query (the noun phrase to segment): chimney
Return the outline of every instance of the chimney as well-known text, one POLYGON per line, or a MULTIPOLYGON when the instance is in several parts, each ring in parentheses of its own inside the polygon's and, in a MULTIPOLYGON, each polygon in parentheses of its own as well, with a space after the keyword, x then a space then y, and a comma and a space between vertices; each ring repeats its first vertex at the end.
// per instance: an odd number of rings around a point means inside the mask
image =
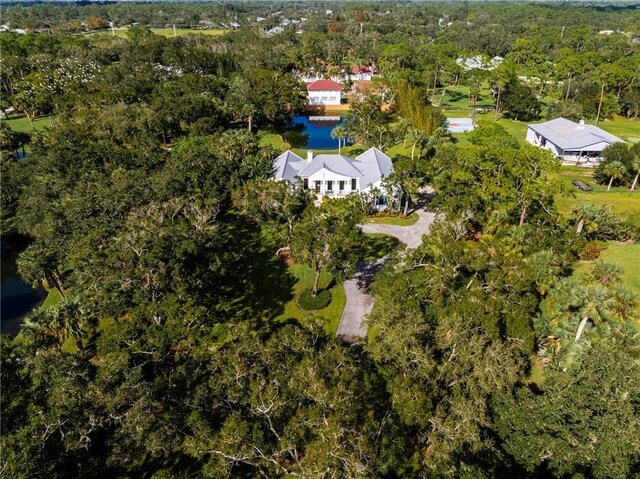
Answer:
POLYGON ((310 162, 313 160, 313 150, 308 150, 307 153, 307 161, 310 162))
POLYGON ((580 129, 584 129, 585 123, 583 119, 581 119, 578 124, 577 128, 580 129))

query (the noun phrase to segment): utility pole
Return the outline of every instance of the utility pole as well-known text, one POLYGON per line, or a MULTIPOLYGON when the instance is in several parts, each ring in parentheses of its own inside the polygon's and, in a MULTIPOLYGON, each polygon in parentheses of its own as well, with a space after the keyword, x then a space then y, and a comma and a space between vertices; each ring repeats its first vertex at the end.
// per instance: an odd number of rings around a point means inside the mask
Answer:
POLYGON ((174 38, 177 37, 176 28, 175 23, 173 26, 173 32, 174 38))

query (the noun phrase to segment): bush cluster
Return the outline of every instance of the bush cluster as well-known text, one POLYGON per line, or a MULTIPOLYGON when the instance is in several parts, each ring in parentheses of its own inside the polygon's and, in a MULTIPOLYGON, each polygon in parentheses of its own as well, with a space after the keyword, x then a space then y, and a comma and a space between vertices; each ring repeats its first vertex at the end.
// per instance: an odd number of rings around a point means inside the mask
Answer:
POLYGON ((585 246, 579 256, 581 260, 590 261, 597 260, 603 250, 606 249, 606 245, 599 241, 589 241, 585 246))
POLYGON ((306 289, 298 295, 297 304, 300 309, 307 311, 313 311, 326 308, 331 302, 332 298, 331 293, 327 290, 320 290, 315 298, 311 293, 311 289, 306 289))

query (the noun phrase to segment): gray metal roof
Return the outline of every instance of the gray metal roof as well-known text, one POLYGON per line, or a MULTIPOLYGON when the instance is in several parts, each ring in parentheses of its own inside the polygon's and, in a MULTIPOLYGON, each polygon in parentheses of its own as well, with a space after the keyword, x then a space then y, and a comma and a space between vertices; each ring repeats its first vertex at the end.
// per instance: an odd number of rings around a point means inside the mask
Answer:
POLYGON ((305 166, 306 162, 300 157, 294 153, 288 150, 279 156, 274 160, 275 174, 275 180, 287 180, 291 182, 295 182, 295 176, 299 176, 298 174, 299 170, 305 166))
POLYGON ((290 151, 283 153, 274 160, 275 174, 275 180, 287 180, 295 183, 295 176, 306 178, 321 170, 325 169, 342 176, 361 179, 360 183, 363 189, 371 185, 379 183, 383 177, 388 177, 393 170, 391 158, 376 148, 371 148, 354 159, 342 155, 332 154, 321 154, 314 157, 311 161, 305 160, 290 151))
POLYGON ((359 168, 363 171, 364 175, 362 183, 365 188, 370 185, 375 184, 381 181, 383 177, 387 177, 393 170, 392 161, 390 157, 374 147, 370 149, 358 156, 355 160, 360 162, 359 168))
POLYGON ((564 118, 558 118, 553 120, 538 124, 529 124, 528 127, 559 147, 564 150, 579 150, 598 143, 603 142, 607 143, 624 142, 619 138, 610 134, 595 126, 586 124, 579 124, 564 118))
POLYGON ((343 176, 360 178, 363 177, 363 173, 354 165, 354 161, 346 156, 334 154, 321 154, 314 157, 312 161, 307 163, 298 173, 299 176, 304 177, 308 177, 321 170, 322 169, 326 169, 343 176))

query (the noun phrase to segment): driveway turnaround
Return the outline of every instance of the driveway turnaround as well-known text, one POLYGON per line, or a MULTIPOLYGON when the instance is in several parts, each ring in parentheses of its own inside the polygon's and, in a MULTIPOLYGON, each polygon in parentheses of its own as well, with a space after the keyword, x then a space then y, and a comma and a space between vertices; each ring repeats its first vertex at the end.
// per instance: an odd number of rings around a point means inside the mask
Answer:
POLYGON ((429 234, 429 229, 435 218, 435 214, 420 209, 416 211, 419 218, 417 222, 410 226, 401 226, 381 224, 368 223, 360 226, 364 233, 381 233, 396 237, 409 248, 415 248, 421 245, 423 235, 429 234))
MULTIPOLYGON (((352 342, 359 338, 366 338, 367 328, 365 318, 372 310, 374 303, 374 299, 369 293, 369 288, 372 280, 375 275, 389 258, 389 255, 376 260, 359 262, 356 266, 356 274, 343 284, 346 295, 346 302, 336 334, 338 338, 348 342, 352 342)), ((422 210, 417 210, 419 218, 416 223, 410 226, 400 226, 380 224, 365 224, 360 226, 364 233, 381 233, 396 237, 409 248, 416 248, 421 244, 423 235, 428 234, 430 225, 435 220, 435 214, 422 210)))

